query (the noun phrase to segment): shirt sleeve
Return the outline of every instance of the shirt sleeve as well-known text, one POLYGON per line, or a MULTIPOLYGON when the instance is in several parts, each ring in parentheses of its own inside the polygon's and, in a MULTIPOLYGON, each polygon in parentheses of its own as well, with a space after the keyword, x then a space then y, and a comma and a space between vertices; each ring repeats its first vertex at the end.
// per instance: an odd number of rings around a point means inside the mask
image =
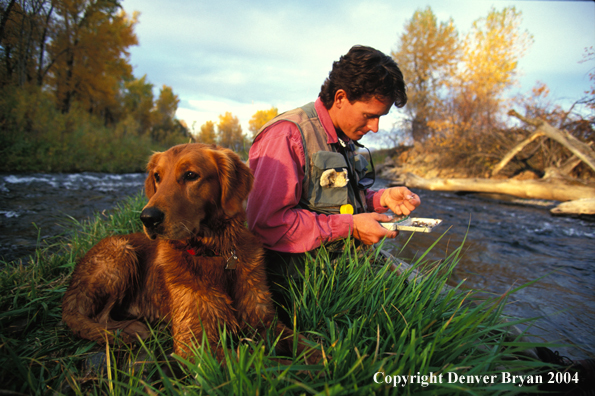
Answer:
POLYGON ((366 198, 368 211, 373 211, 377 213, 385 213, 389 209, 386 207, 380 205, 380 199, 383 193, 387 189, 382 189, 378 191, 368 190, 366 192, 366 198))
POLYGON ((247 212, 248 226, 261 240, 266 248, 282 252, 297 253, 309 251, 318 247, 323 243, 348 236, 353 227, 353 219, 351 215, 331 215, 317 214, 308 210, 296 208, 300 200, 306 160, 303 149, 301 133, 293 123, 283 121, 271 126, 260 134, 250 149, 249 158, 249 165, 255 177, 254 184, 247 203, 247 212))

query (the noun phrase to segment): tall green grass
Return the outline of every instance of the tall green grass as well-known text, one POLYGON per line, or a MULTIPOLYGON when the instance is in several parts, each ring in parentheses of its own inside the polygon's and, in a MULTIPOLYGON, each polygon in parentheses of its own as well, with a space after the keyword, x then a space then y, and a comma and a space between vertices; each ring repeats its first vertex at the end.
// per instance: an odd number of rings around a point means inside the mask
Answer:
POLYGON ((286 357, 290 363, 279 360, 274 351, 275 338, 271 336, 264 339, 232 338, 222 328, 221 338, 228 351, 226 361, 220 365, 206 347, 196 349, 196 359, 186 361, 171 354, 171 340, 165 326, 153 326, 153 337, 131 349, 124 345, 102 346, 75 337, 61 322, 61 300, 77 259, 100 239, 109 234, 138 231, 141 227, 138 217, 145 200, 138 195, 108 215, 98 215, 88 223, 74 224, 69 235, 38 251, 27 265, 6 264, 0 279, 0 389, 20 394, 133 395, 276 395, 471 394, 511 394, 536 390, 514 384, 477 384, 445 383, 424 385, 422 381, 397 388, 384 382, 385 376, 445 375, 449 372, 465 375, 498 375, 503 371, 528 374, 538 372, 542 367, 540 363, 518 357, 530 345, 506 336, 508 324, 502 321, 502 310, 506 298, 472 303, 473 293, 445 287, 447 278, 459 259, 460 247, 439 263, 429 263, 421 256, 403 273, 397 274, 377 264, 378 249, 364 255, 349 248, 340 259, 331 260, 323 253, 308 262, 304 276, 291 282, 287 291, 295 303, 290 313, 295 322, 290 325, 320 347, 325 357, 318 365, 305 365, 301 357, 286 357))

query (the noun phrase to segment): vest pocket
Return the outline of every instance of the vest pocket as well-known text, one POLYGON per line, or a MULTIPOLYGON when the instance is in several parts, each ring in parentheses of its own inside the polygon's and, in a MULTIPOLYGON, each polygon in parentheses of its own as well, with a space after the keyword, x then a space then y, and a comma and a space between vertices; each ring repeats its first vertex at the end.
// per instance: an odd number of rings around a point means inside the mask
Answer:
POLYGON ((341 205, 349 203, 348 192, 348 183, 337 183, 332 187, 321 185, 321 181, 325 172, 326 172, 323 184, 327 184, 328 171, 335 170, 337 175, 340 177, 346 176, 347 164, 342 154, 334 152, 322 151, 312 153, 312 161, 313 165, 311 170, 310 193, 308 200, 311 206, 319 209, 326 210, 338 209, 341 205))

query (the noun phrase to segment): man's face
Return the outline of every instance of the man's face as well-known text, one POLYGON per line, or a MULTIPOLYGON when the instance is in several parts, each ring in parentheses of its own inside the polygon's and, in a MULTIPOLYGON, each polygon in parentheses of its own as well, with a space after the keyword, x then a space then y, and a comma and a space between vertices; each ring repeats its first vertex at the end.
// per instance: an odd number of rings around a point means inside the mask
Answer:
POLYGON ((341 89, 336 96, 334 106, 329 112, 333 121, 335 128, 342 131, 345 136, 352 140, 358 141, 366 134, 370 131, 377 133, 379 128, 379 117, 388 114, 393 102, 384 98, 379 98, 373 97, 368 99, 351 102, 347 99, 346 95, 340 93, 341 89))

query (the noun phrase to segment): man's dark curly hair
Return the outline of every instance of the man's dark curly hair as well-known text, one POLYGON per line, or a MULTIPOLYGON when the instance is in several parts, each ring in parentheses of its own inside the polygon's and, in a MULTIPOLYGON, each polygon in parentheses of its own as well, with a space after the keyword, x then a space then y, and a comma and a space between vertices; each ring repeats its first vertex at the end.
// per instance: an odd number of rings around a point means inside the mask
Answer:
POLYGON ((396 63, 392 58, 373 48, 359 45, 351 48, 348 53, 340 57, 339 61, 335 61, 329 76, 321 87, 320 98, 326 108, 330 109, 334 103, 335 93, 340 89, 346 91, 347 99, 351 102, 362 100, 368 100, 373 97, 390 99, 399 108, 404 106, 407 101, 406 89, 402 73, 396 63))

